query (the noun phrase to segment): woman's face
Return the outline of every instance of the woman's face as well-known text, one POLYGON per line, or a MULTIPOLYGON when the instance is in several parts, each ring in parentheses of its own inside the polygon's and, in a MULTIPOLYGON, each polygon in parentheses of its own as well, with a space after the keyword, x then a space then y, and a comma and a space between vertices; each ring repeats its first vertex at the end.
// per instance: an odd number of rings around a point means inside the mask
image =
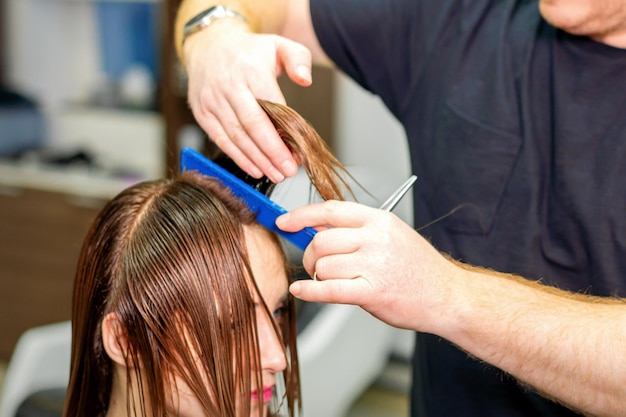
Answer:
POLYGON ((262 375, 263 387, 255 386, 256 376, 251 375, 252 385, 251 416, 258 416, 259 397, 263 406, 263 415, 267 415, 267 405, 273 394, 277 374, 285 370, 287 365, 282 339, 276 334, 271 320, 281 321, 286 311, 288 292, 288 278, 285 271, 284 262, 280 250, 269 237, 266 230, 259 225, 245 227, 246 242, 252 270, 262 297, 272 314, 271 318, 267 317, 261 300, 255 300, 255 304, 260 348, 261 370, 262 375))
MULTIPOLYGON (((275 333, 271 320, 279 322, 284 314, 287 305, 288 287, 288 282, 281 250, 268 235, 267 231, 258 225, 244 227, 244 232, 251 268, 261 295, 272 315, 272 318, 267 317, 261 300, 255 294, 255 303, 261 364, 261 370, 253 369, 251 375, 252 393, 251 398, 247 399, 251 405, 251 417, 259 417, 259 406, 263 408, 262 415, 266 417, 268 410, 268 403, 272 398, 277 374, 285 370, 287 365, 282 338, 275 333), (256 386, 256 374, 260 371, 262 375, 262 386, 256 386)), ((171 414, 181 417, 190 417, 203 415, 202 408, 197 398, 186 384, 176 377, 176 392, 169 406, 171 414)), ((237 402, 247 400, 237 398, 237 402)))

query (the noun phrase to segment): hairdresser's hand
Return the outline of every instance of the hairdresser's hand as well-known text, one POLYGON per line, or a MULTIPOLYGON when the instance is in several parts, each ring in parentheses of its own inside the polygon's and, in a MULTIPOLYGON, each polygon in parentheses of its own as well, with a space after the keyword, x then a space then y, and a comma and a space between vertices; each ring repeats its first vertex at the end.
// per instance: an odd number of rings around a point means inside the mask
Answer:
POLYGON ((277 219, 277 226, 286 231, 297 231, 306 226, 318 228, 318 232, 304 253, 303 266, 312 277, 315 272, 319 281, 303 280, 292 284, 290 290, 294 296, 307 301, 352 304, 360 306, 378 318, 393 326, 424 331, 433 331, 435 325, 440 326, 442 321, 440 315, 448 307, 450 290, 457 266, 445 258, 414 230, 392 213, 349 202, 328 201, 295 209, 277 219))
POLYGON ((297 164, 266 115, 257 104, 257 98, 285 104, 285 100, 277 82, 277 77, 284 71, 295 84, 306 86, 311 85, 311 53, 304 46, 279 36, 250 33, 245 25, 234 18, 214 23, 222 27, 210 27, 189 37, 184 46, 184 64, 189 78, 188 93, 190 106, 197 121, 213 141, 243 169, 252 176, 259 177, 264 174, 276 183, 297 173, 297 164))

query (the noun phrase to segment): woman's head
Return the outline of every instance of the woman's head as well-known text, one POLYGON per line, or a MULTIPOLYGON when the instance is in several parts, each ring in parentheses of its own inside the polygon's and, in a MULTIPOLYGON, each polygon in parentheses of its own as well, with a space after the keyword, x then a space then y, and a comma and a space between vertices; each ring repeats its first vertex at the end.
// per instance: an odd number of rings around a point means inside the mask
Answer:
MULTIPOLYGON (((278 397, 292 416, 300 405, 300 392, 293 299, 287 294, 288 276, 285 256, 275 235, 260 226, 246 205, 215 179, 188 172, 175 178, 142 183, 125 190, 107 204, 95 220, 84 242, 75 278, 72 317, 72 363, 64 416, 86 415, 179 416, 263 416, 277 378, 282 379, 284 395, 278 397)), ((305 169, 323 199, 343 198, 343 187, 349 188, 339 173, 345 171, 313 128, 292 109, 260 100, 261 105, 305 169)))
POLYGON ((298 398, 298 384, 293 307, 287 294, 288 276, 285 259, 276 237, 255 223, 253 213, 216 180, 193 173, 185 173, 174 179, 148 182, 127 189, 107 204, 96 220, 85 241, 79 262, 74 290, 73 323, 73 361, 70 387, 80 387, 69 392, 67 415, 104 415, 109 408, 116 407, 133 415, 199 415, 195 408, 211 416, 239 416, 258 415, 259 406, 275 382, 275 374, 284 372, 288 403, 292 409, 298 398))

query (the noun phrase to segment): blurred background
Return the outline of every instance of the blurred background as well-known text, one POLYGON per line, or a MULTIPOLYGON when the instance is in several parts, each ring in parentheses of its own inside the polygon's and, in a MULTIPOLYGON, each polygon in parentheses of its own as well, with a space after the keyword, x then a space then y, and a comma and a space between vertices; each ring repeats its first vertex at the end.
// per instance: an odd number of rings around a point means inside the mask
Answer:
MULTIPOLYGON (((63 381, 66 356, 67 328, 53 325, 69 321, 74 268, 83 236, 102 203, 133 183, 177 173, 179 149, 187 145, 208 154, 213 146, 194 121, 186 103, 186 80, 174 54, 172 24, 178 0, 0 0, 0 417, 9 417, 7 403, 20 403, 27 392, 48 388, 43 366, 55 362, 60 370, 50 368, 50 381, 63 381), (52 332, 59 341, 59 361, 51 360, 44 351, 52 332), (20 339, 30 329, 40 330, 20 339), (30 369, 17 366, 28 362, 30 369)), ((409 363, 413 347, 413 334, 383 325, 358 309, 344 306, 309 306, 304 310, 299 339, 303 377, 305 416, 408 416, 409 363)), ((387 113, 380 101, 336 71, 315 68, 313 87, 302 89, 281 78, 287 102, 309 120, 367 191, 359 201, 376 206, 411 174, 402 127, 387 113)), ((278 199, 287 209, 306 203, 308 189, 303 178, 295 178, 278 199)), ((394 212, 412 224, 410 194, 394 212)))

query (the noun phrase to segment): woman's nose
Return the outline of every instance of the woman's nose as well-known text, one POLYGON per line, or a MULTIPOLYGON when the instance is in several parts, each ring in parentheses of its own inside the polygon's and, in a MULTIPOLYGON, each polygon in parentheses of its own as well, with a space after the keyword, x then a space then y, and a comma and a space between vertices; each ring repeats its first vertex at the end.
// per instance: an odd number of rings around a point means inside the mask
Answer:
POLYGON ((284 371, 287 365, 285 352, 282 337, 276 333, 269 317, 262 317, 258 327, 259 335, 261 366, 262 370, 270 372, 277 373, 284 371))

